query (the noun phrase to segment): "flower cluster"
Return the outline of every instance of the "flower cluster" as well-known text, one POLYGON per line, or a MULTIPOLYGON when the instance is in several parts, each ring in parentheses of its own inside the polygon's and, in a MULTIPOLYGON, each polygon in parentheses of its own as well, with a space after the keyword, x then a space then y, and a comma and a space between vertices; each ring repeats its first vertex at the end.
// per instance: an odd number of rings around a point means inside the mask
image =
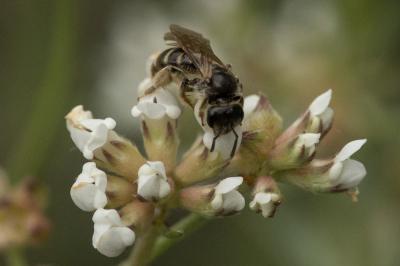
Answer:
POLYGON ((15 186, 11 186, 5 173, 0 168, 0 252, 6 249, 10 249, 30 244, 36 244, 45 240, 49 233, 51 226, 50 222, 45 215, 43 211, 45 203, 45 195, 43 191, 36 180, 32 178, 25 178, 20 183, 15 186))
POLYGON ((209 217, 222 217, 240 212, 245 206, 245 198, 242 194, 246 185, 250 190, 249 207, 264 217, 272 217, 282 200, 282 195, 278 186, 279 182, 290 183, 312 192, 355 192, 359 183, 367 173, 363 164, 350 158, 367 140, 356 140, 347 144, 333 157, 322 159, 315 159, 317 147, 332 126, 333 111, 329 106, 331 98, 331 89, 315 99, 303 114, 286 130, 282 130, 282 119, 264 95, 249 95, 244 100, 244 119, 240 129, 240 144, 234 156, 230 158, 232 136, 228 133, 219 138, 214 151, 210 153, 210 132, 206 130, 203 136, 198 138, 181 159, 177 158, 179 139, 177 131, 177 123, 181 110, 174 96, 166 89, 160 88, 147 95, 141 95, 152 82, 148 78, 139 85, 139 101, 131 110, 132 117, 138 118, 142 131, 146 156, 143 155, 135 145, 114 131, 116 124, 112 118, 94 119, 90 111, 85 111, 82 106, 75 107, 66 117, 67 127, 75 144, 89 162, 84 165, 82 171, 71 188, 71 196, 74 203, 83 211, 94 211, 93 220, 94 225, 93 246, 101 253, 110 257, 118 256, 150 227, 156 224, 164 224, 172 209, 180 208, 209 217))

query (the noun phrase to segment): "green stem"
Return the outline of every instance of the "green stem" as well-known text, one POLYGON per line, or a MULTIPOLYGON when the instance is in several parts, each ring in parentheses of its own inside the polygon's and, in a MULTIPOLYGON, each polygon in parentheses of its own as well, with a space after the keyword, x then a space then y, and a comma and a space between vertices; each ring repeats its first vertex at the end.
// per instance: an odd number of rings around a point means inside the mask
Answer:
POLYGON ((179 238, 168 238, 164 236, 160 236, 155 243, 152 252, 151 257, 151 261, 155 259, 161 255, 165 252, 171 247, 182 240, 193 232, 197 230, 209 221, 209 220, 197 214, 190 214, 170 228, 171 231, 182 232, 185 234, 179 238))
POLYGON ((67 0, 54 2, 54 18, 48 56, 42 80, 32 100, 33 104, 30 114, 22 124, 25 125, 20 131, 20 135, 19 140, 11 154, 7 163, 9 174, 13 183, 17 183, 22 177, 29 174, 33 176, 37 175, 46 158, 47 152, 52 145, 58 128, 62 121, 63 114, 69 93, 72 72, 72 68, 74 27, 72 27, 73 19, 73 1, 67 0))
POLYGON ((130 255, 125 261, 120 264, 120 266, 143 266, 147 265, 150 261, 150 257, 152 248, 159 234, 160 229, 157 225, 153 225, 150 229, 138 238, 130 255))
POLYGON ((13 248, 8 251, 6 255, 6 264, 9 266, 26 266, 27 264, 27 263, 20 249, 16 248, 13 248))

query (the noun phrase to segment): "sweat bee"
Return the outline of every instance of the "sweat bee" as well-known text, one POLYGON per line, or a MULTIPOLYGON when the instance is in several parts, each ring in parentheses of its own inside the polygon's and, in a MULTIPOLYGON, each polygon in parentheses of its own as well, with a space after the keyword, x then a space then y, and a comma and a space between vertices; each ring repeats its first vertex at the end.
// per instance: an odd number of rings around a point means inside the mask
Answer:
POLYGON ((239 136, 234 127, 240 126, 244 116, 242 86, 237 77, 232 73, 230 65, 225 65, 214 53, 210 45, 210 41, 198 33, 189 29, 176 25, 170 25, 170 31, 164 35, 164 40, 173 47, 167 49, 157 55, 151 63, 150 70, 153 86, 148 89, 145 94, 151 93, 158 88, 163 87, 173 82, 178 86, 180 98, 192 108, 202 127, 211 129, 214 134, 210 151, 214 151, 216 138, 233 131, 235 138, 232 148, 231 155, 232 158, 236 150, 239 136))

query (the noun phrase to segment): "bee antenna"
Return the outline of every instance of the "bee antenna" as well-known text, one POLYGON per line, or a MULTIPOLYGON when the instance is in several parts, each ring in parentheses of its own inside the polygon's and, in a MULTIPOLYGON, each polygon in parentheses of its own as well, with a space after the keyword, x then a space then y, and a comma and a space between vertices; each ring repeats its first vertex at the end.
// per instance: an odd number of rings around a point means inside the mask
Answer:
POLYGON ((210 152, 213 152, 215 148, 216 139, 220 136, 220 133, 218 133, 218 134, 214 136, 210 150, 210 152))
POLYGON ((234 132, 235 138, 235 139, 231 153, 231 159, 235 154, 235 153, 237 146, 239 136, 238 135, 234 129, 235 128, 231 127, 233 134, 234 132))

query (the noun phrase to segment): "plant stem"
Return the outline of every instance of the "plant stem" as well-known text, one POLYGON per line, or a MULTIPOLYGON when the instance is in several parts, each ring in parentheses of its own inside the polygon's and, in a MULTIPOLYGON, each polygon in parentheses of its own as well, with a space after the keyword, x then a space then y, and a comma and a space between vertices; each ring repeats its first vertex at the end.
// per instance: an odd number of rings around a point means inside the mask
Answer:
POLYGON ((26 175, 36 176, 46 160, 49 151, 57 133, 57 130, 63 122, 61 119, 65 110, 65 105, 70 94, 71 78, 73 69, 72 64, 75 30, 72 25, 74 21, 73 1, 67 0, 54 1, 54 16, 48 56, 42 79, 36 93, 33 97, 32 102, 32 110, 28 113, 30 114, 22 124, 23 126, 20 131, 19 141, 11 152, 7 166, 12 183, 17 183, 20 179, 26 175))
POLYGON ((9 266, 26 266, 27 264, 23 255, 19 248, 14 248, 10 250, 9 250, 6 255, 6 264, 9 266))
POLYGON ((173 226, 172 226, 170 230, 184 233, 183 237, 177 238, 168 238, 164 236, 160 236, 155 243, 151 255, 151 261, 161 255, 165 252, 172 246, 179 242, 202 226, 209 221, 209 220, 197 214, 190 214, 177 223, 173 226))
POLYGON ((159 234, 160 228, 156 225, 154 225, 146 232, 138 238, 130 255, 125 261, 120 264, 120 266, 143 266, 147 265, 150 261, 150 257, 152 248, 159 234))

